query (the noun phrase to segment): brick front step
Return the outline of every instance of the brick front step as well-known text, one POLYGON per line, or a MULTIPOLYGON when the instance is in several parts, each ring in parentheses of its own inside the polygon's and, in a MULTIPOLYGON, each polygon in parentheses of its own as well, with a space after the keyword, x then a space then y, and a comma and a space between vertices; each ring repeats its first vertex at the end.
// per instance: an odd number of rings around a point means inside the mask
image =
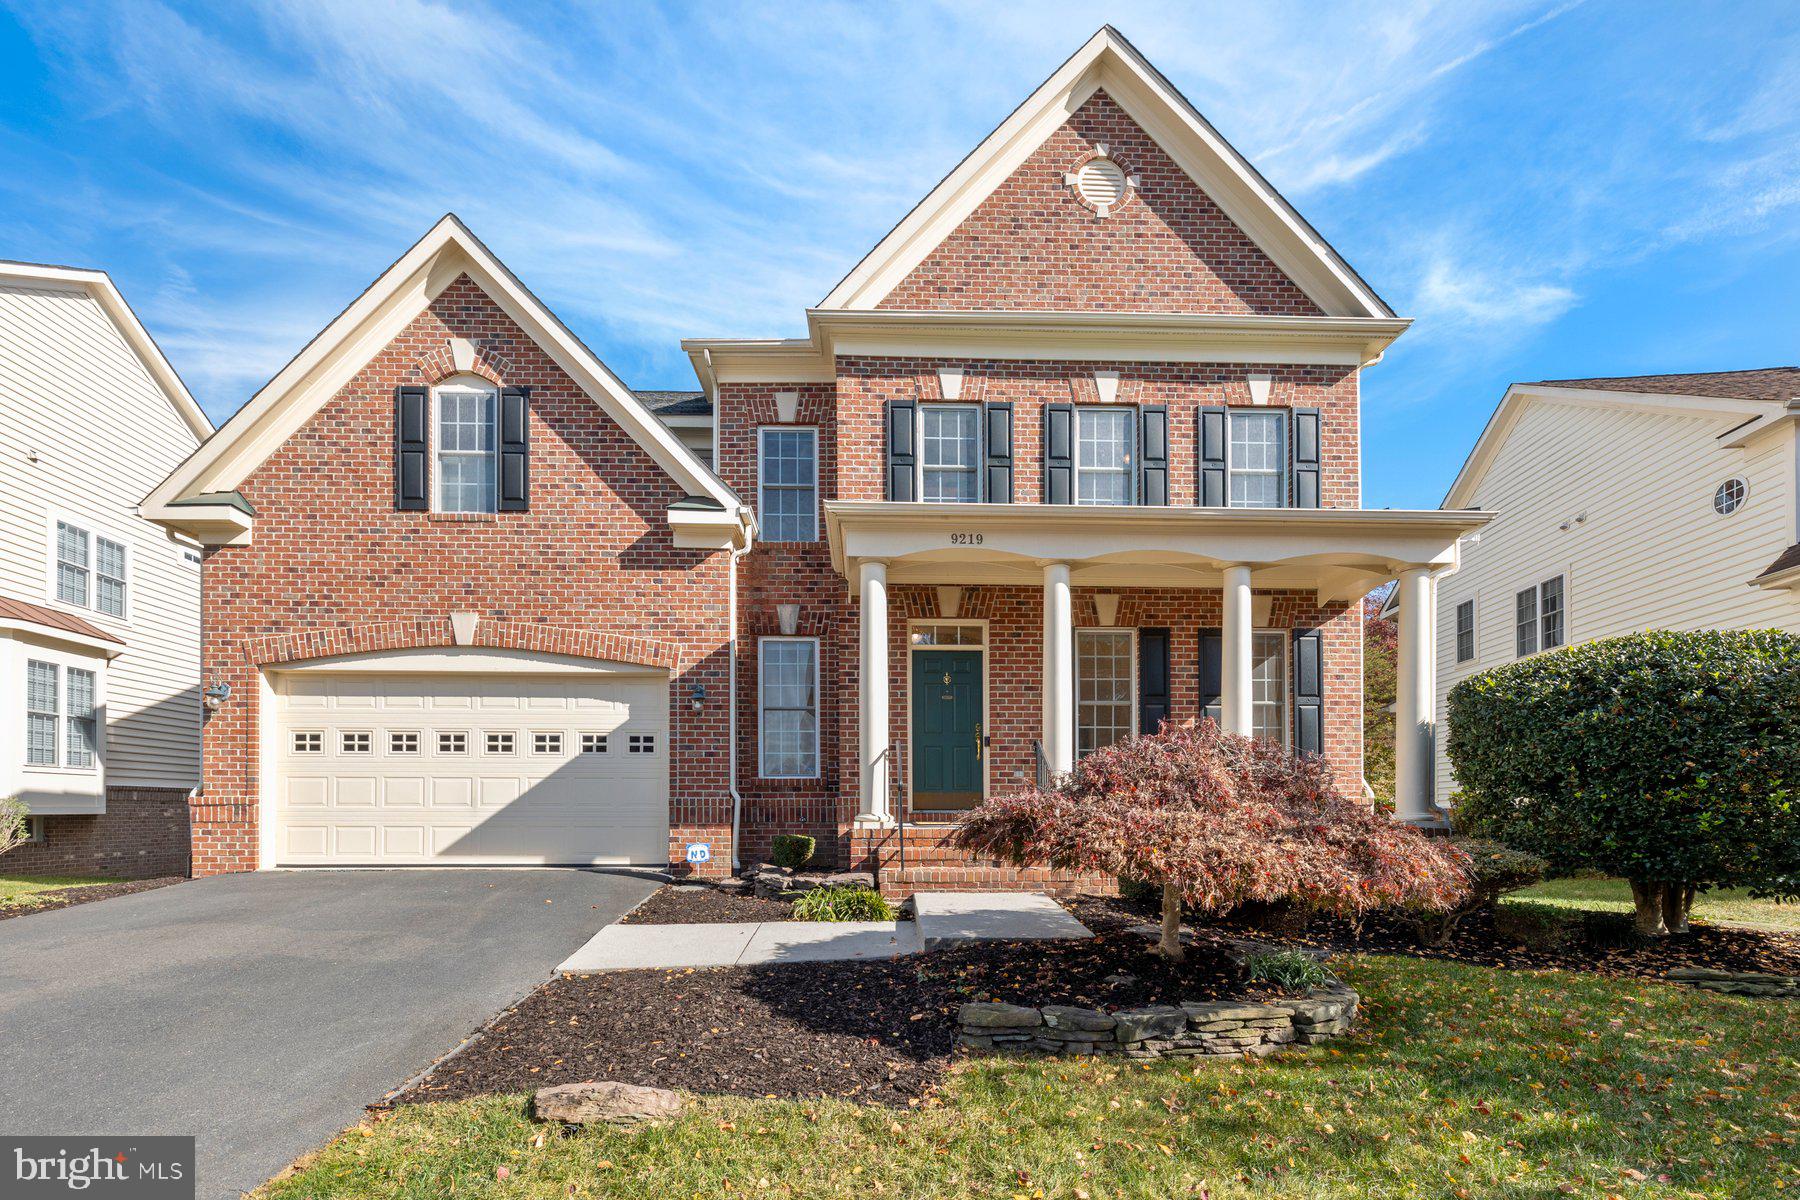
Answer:
POLYGON ((1043 868, 1018 868, 998 860, 976 856, 948 844, 953 826, 910 826, 904 830, 904 854, 900 830, 852 830, 848 839, 850 869, 875 871, 883 893, 893 899, 903 899, 918 891, 1030 891, 1061 895, 1083 892, 1116 892, 1116 883, 1109 875, 1056 871, 1043 868))

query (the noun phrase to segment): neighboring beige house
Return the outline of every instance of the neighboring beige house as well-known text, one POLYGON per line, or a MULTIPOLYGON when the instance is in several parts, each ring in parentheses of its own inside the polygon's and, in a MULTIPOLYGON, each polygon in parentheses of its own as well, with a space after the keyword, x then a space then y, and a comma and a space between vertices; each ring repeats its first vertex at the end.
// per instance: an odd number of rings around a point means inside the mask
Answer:
POLYGON ((1498 513, 1488 526, 1461 539, 1459 565, 1437 576, 1435 700, 1438 728, 1435 794, 1441 804, 1456 788, 1442 747, 1448 691, 1474 672, 1556 646, 1648 629, 1769 628, 1800 630, 1800 453, 1800 366, 1715 373, 1559 380, 1515 384, 1508 390, 1443 502, 1444 509, 1480 509, 1498 513))
POLYGON ((32 813, 33 841, 0 858, 0 870, 145 875, 186 870, 189 792, 200 782, 200 552, 138 516, 138 501, 211 433, 211 425, 107 275, 100 271, 0 262, 0 795, 22 797, 32 813))

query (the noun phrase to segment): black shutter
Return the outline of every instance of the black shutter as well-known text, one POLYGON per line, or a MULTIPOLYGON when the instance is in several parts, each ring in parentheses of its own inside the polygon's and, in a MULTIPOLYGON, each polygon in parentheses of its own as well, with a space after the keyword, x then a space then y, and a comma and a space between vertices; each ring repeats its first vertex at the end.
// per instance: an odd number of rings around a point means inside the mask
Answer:
POLYGON ((1051 504, 1072 504, 1074 500, 1074 407, 1070 404, 1049 404, 1044 407, 1043 426, 1044 460, 1044 501, 1051 504))
POLYGON ((1009 402, 988 402, 983 405, 985 455, 984 498, 991 503, 1013 503, 1013 405, 1009 402))
POLYGON ((1314 408, 1294 408, 1292 412, 1292 446, 1293 506, 1299 508, 1319 508, 1321 501, 1321 410, 1314 408))
POLYGON ((503 512, 527 511, 529 506, 529 388, 509 388, 501 390, 498 428, 499 464, 497 508, 503 512))
POLYGON ((1203 407, 1198 410, 1197 450, 1198 472, 1198 504, 1203 507, 1223 507, 1227 505, 1227 410, 1222 407, 1203 407))
POLYGON ((1157 733, 1169 715, 1170 695, 1170 630, 1166 628, 1141 628, 1138 632, 1139 660, 1139 732, 1146 735, 1157 733))
POLYGON ((1140 407, 1139 425, 1140 441, 1139 459, 1140 477, 1138 493, 1139 504, 1165 507, 1168 503, 1168 415, 1166 405, 1145 405, 1140 407))
POLYGON ((1294 658, 1294 750, 1313 755, 1321 754, 1323 749, 1322 732, 1322 637, 1317 629, 1295 630, 1293 635, 1294 658))
POLYGON ((398 387, 395 391, 395 508, 404 511, 424 511, 429 509, 430 406, 428 389, 423 387, 398 387))
POLYGON ((1203 716, 1222 725, 1222 677, 1223 643, 1221 630, 1214 628, 1202 628, 1199 633, 1199 697, 1203 716))
POLYGON ((886 407, 887 475, 887 499, 891 501, 908 502, 916 501, 915 402, 911 400, 889 400, 886 407))

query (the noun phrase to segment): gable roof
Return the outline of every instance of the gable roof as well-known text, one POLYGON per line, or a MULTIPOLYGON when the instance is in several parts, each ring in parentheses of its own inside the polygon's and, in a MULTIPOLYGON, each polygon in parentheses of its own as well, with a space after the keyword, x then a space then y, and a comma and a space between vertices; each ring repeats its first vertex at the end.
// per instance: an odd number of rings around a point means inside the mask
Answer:
POLYGON ((689 495, 705 502, 706 511, 729 514, 747 538, 752 518, 738 498, 453 214, 448 214, 336 317, 206 442, 145 498, 145 516, 212 541, 246 541, 255 517, 229 501, 240 485, 440 293, 466 274, 689 495))
POLYGON ((1506 439, 1528 405, 1539 400, 1565 404, 1626 409, 1654 409, 1716 415, 1732 421, 1733 445, 1768 428, 1772 422, 1792 420, 1790 401, 1800 407, 1800 386, 1789 388, 1782 380, 1791 378, 1800 385, 1800 368, 1773 368, 1742 371, 1557 380, 1512 384, 1492 414, 1439 507, 1467 508, 1506 439))
POLYGON ((873 309, 952 231, 1095 93, 1103 89, 1328 316, 1391 318, 1396 314, 1334 249, 1130 42, 1111 26, 1104 26, 919 202, 845 277, 817 307, 824 309, 873 309))
POLYGON ((1800 367, 1775 367, 1749 370, 1540 381, 1537 386, 1630 392, 1641 394, 1665 394, 1783 401, 1800 398, 1800 367))
POLYGON ((42 285, 78 290, 90 295, 108 316, 196 440, 203 441, 215 431, 213 425, 107 273, 100 270, 0 260, 0 285, 42 285))

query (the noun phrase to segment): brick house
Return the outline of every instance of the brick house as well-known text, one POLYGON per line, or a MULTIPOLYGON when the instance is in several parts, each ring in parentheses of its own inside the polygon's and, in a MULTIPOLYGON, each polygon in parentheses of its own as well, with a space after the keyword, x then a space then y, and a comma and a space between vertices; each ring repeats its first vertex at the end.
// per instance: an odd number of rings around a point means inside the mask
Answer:
MULTIPOLYGON (((146 501, 146 513, 205 542, 205 679, 230 695, 209 715, 194 837, 197 872, 311 864, 684 862, 704 846, 703 874, 764 856, 776 832, 812 833, 830 862, 882 869, 884 887, 1058 883, 962 859, 939 844, 958 812, 1123 736, 1203 716, 1328 757, 1347 791, 1361 795, 1361 659, 1355 600, 1386 579, 1422 580, 1483 515, 1360 509, 1359 376, 1407 326, 1140 55, 1106 28, 1057 71, 807 314, 804 338, 684 341, 703 390, 686 396, 628 390, 454 218, 440 222, 146 501)), ((1430 626, 1401 613, 1414 655, 1429 661, 1430 626)), ((1423 776, 1401 799, 1402 816, 1424 814, 1423 776)))

